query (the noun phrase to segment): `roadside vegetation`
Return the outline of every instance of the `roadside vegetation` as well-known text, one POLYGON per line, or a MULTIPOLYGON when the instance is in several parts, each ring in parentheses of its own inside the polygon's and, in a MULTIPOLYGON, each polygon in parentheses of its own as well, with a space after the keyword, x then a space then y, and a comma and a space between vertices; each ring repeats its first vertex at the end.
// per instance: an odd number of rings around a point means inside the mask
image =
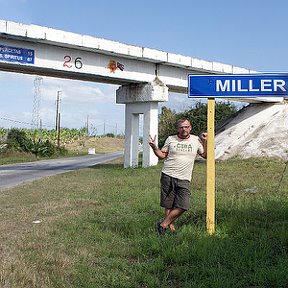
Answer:
POLYGON ((163 237, 159 237, 154 230, 154 223, 163 216, 163 210, 159 206, 159 176, 162 165, 146 168, 124 169, 122 160, 47 178, 10 189, 3 189, 0 194, 1 223, 0 228, 0 287, 26 288, 37 287, 84 287, 162 288, 179 287, 232 287, 236 288, 259 287, 288 287, 288 200, 287 196, 288 176, 283 174, 286 163, 276 160, 260 159, 234 159, 216 164, 217 183, 216 188, 216 234, 210 237, 206 230, 206 198, 205 194, 206 162, 196 162, 192 184, 191 209, 176 224, 177 234, 166 233, 163 237))
POLYGON ((124 149, 124 140, 122 136, 115 137, 114 135, 110 133, 101 137, 97 136, 86 136, 86 129, 61 129, 60 137, 61 141, 58 142, 56 130, 42 130, 42 131, 30 129, 15 129, 17 128, 8 129, 0 128, 0 164, 10 164, 14 163, 35 161, 44 159, 64 157, 87 155, 89 148, 94 148, 96 153, 107 153, 122 150, 124 149))

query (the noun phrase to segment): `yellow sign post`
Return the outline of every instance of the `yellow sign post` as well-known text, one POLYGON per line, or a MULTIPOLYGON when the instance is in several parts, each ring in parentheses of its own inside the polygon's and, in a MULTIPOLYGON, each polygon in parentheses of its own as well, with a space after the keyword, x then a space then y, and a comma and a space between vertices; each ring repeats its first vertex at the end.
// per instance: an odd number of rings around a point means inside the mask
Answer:
POLYGON ((257 74, 225 74, 221 75, 191 74, 188 75, 188 98, 208 98, 207 125, 208 138, 207 141, 207 195, 207 217, 206 215, 208 233, 211 235, 215 233, 215 157, 214 144, 215 133, 214 129, 215 115, 215 98, 231 98, 264 97, 274 97, 276 96, 283 97, 287 96, 288 86, 288 73, 277 74, 275 73, 270 73, 257 74))
POLYGON ((215 139, 214 141, 215 135, 214 127, 215 117, 215 98, 208 98, 207 117, 207 131, 208 135, 207 136, 207 160, 206 181, 207 201, 206 222, 207 226, 207 230, 210 235, 214 234, 215 230, 215 153, 214 149, 215 145, 215 139))

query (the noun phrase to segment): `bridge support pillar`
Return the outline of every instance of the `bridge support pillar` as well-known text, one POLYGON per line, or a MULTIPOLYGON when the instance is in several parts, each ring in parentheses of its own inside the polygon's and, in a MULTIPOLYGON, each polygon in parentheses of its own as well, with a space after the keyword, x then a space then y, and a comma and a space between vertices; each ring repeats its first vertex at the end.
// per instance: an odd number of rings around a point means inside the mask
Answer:
POLYGON ((142 167, 157 165, 158 159, 154 154, 148 143, 149 135, 153 137, 158 134, 158 102, 168 101, 168 89, 165 84, 157 78, 153 82, 146 84, 133 84, 121 86, 116 92, 116 102, 120 104, 125 104, 125 141, 124 164, 124 168, 133 167, 138 167, 139 159, 139 116, 143 114, 143 142, 142 167))

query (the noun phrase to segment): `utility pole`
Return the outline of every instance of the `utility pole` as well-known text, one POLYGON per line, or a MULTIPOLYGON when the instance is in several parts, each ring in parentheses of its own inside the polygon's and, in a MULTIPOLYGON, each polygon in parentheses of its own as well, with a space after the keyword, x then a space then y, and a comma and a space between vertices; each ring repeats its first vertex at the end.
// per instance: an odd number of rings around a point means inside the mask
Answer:
POLYGON ((57 95, 56 106, 56 117, 55 130, 58 131, 58 128, 61 128, 59 127, 58 126, 59 122, 60 124, 59 117, 60 101, 60 95, 61 91, 57 91, 57 95))
POLYGON ((58 115, 58 119, 57 128, 58 126, 57 133, 57 146, 60 147, 60 112, 58 115))
POLYGON ((41 144, 43 139, 42 126, 42 119, 40 119, 40 142, 41 144))
POLYGON ((87 115, 86 129, 87 137, 89 136, 89 115, 87 115))

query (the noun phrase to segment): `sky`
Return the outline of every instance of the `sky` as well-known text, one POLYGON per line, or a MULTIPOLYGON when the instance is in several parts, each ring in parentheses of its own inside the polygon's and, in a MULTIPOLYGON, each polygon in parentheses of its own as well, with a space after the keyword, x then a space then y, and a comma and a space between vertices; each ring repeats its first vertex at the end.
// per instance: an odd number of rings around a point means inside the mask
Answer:
MULTIPOLYGON (((171 53, 248 68, 260 72, 287 72, 288 63, 287 50, 288 43, 287 30, 287 22, 288 0, 240 0, 181 0, 177 1, 167 0, 149 0, 143 1, 121 0, 100 1, 94 0, 42 0, 0 0, 0 19, 26 24, 34 24, 64 31, 107 39, 131 45, 151 48, 171 53)), ((116 104, 115 97, 118 86, 46 77, 42 77, 40 88, 41 98, 39 112, 43 127, 49 129, 55 128, 56 102, 58 91, 60 96, 61 127, 80 128, 88 126, 90 133, 124 133, 124 105, 116 104)), ((0 127, 8 128, 15 127, 31 128, 33 113, 35 88, 34 83, 37 75, 28 75, 5 72, 0 72, 0 127)), ((188 108, 194 103, 186 95, 169 93, 169 102, 162 103, 159 109, 164 105, 178 112, 188 108)))

